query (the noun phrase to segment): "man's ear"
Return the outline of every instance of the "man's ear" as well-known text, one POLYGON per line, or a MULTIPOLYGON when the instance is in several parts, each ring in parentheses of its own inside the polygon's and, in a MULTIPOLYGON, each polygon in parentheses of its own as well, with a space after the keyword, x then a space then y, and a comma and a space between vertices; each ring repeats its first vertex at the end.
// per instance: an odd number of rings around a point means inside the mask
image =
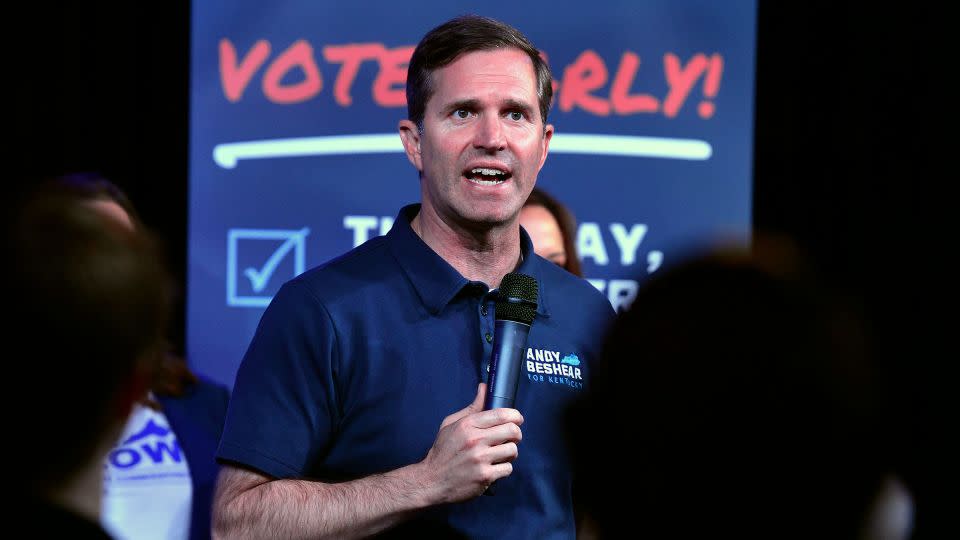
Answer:
POLYGON ((421 149, 420 133, 416 123, 406 119, 400 121, 398 127, 399 132, 404 149, 409 161, 416 167, 419 172, 423 172, 421 149))
POLYGON ((544 132, 541 144, 542 144, 542 152, 538 168, 538 173, 540 169, 541 170, 546 158, 549 151, 549 145, 551 140, 554 133, 554 127, 551 123, 544 126, 544 132))

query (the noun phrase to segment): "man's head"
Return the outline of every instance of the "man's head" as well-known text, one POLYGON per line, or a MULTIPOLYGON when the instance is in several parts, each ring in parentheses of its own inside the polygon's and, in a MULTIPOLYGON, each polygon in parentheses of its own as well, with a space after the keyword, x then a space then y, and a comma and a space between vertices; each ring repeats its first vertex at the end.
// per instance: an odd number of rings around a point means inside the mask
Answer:
POLYGON ((10 431, 29 443, 14 461, 38 464, 23 471, 26 476, 18 478, 31 491, 50 495, 93 466, 101 466, 102 455, 114 442, 134 403, 141 398, 160 358, 170 308, 171 284, 154 242, 146 231, 135 229, 54 184, 41 188, 21 206, 8 237, 12 286, 8 297, 15 345, 20 352, 11 356, 11 380, 33 389, 34 398, 25 409, 14 414, 10 431))
POLYGON ((57 191, 63 196, 75 199, 78 203, 87 205, 116 220, 130 229, 139 229, 143 227, 139 214, 126 194, 120 187, 97 173, 89 172, 80 172, 61 176, 52 181, 49 189, 57 191))
POLYGON ((435 70, 447 66, 459 57, 469 52, 486 51, 497 49, 516 49, 525 53, 530 59, 536 74, 540 119, 545 127, 552 99, 552 76, 548 66, 539 55, 539 51, 534 46, 521 32, 509 25, 489 18, 477 16, 463 16, 451 20, 429 31, 416 47, 409 64, 406 91, 408 110, 408 119, 418 126, 422 126, 426 105, 434 91, 432 75, 435 70))
POLYGON ((471 229, 508 225, 515 222, 521 206, 531 191, 547 154, 554 128, 544 122, 551 97, 551 75, 532 44, 516 30, 502 23, 479 17, 462 17, 441 25, 427 34, 414 52, 408 82, 410 118, 400 122, 399 129, 408 158, 421 174, 422 214, 454 228, 471 229))

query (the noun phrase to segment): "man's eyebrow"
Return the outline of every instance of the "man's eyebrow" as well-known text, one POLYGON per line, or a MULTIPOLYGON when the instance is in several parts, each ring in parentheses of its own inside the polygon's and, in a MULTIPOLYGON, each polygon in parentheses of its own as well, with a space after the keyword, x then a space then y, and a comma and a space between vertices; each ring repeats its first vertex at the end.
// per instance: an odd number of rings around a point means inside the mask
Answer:
MULTIPOLYGON (((468 110, 476 110, 480 108, 481 104, 480 100, 473 98, 468 98, 454 101, 446 105, 442 110, 443 114, 445 115, 457 110, 463 109, 468 110)), ((520 111, 528 116, 532 115, 535 110, 533 106, 527 102, 511 98, 503 100, 500 104, 500 108, 504 110, 512 110, 520 111)))
POLYGON ((452 102, 443 108, 444 114, 455 111, 460 109, 475 110, 479 108, 480 104, 479 100, 475 99, 463 99, 452 102))
POLYGON ((523 112, 529 116, 534 110, 533 106, 528 103, 524 101, 520 101, 515 99, 508 99, 503 102, 502 107, 509 110, 517 110, 523 112))

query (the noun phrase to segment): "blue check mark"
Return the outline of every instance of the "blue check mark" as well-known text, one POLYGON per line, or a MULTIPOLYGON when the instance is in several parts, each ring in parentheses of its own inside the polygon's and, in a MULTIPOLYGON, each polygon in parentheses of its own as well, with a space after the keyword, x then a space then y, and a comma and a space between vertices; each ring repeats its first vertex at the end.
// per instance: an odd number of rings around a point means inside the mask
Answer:
POLYGON ((262 291, 282 260, 309 231, 308 227, 303 229, 286 239, 268 259, 260 270, 253 267, 249 267, 244 270, 244 275, 250 280, 253 291, 258 293, 262 291))

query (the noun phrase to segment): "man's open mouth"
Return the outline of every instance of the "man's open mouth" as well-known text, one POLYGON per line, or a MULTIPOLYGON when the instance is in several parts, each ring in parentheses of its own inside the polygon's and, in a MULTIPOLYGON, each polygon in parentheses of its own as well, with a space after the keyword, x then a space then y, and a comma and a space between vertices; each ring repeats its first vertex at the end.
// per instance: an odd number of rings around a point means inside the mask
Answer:
POLYGON ((496 185, 502 183, 511 177, 511 173, 497 168, 479 167, 464 170, 463 174, 465 178, 474 183, 480 185, 496 185))

